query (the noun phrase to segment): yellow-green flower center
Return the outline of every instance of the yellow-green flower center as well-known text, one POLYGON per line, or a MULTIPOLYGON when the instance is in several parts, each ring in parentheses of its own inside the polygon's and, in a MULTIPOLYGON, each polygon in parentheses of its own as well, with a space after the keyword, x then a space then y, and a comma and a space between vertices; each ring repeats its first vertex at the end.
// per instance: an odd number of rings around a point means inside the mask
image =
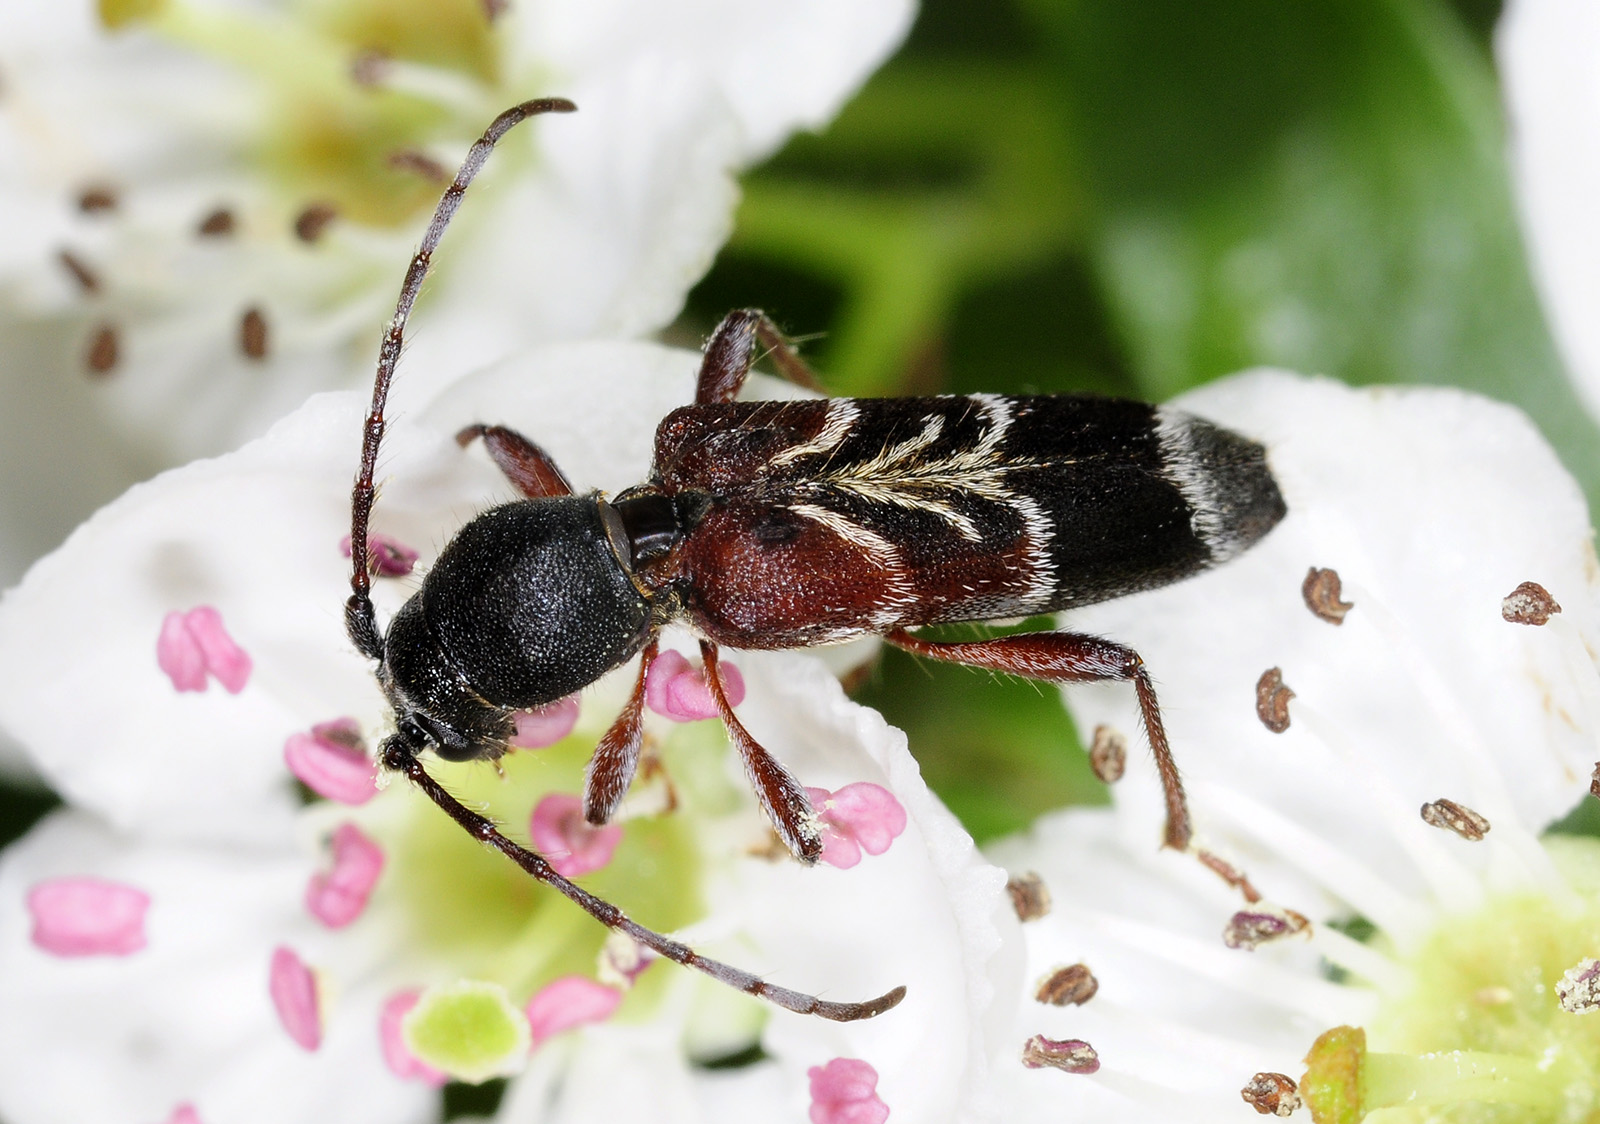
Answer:
POLYGON ((1570 968, 1600 954, 1600 840, 1551 835, 1544 845, 1575 895, 1571 902, 1531 893, 1492 897, 1477 916, 1449 918, 1405 960, 1413 983, 1408 993, 1390 996, 1364 1033, 1354 1028, 1337 1028, 1322 1037, 1309 1057, 1303 1092, 1318 1124, 1352 1124, 1365 1119, 1390 1124, 1584 1124, 1600 1121, 1600 1013, 1575 1013, 1562 1007, 1556 986, 1570 968))

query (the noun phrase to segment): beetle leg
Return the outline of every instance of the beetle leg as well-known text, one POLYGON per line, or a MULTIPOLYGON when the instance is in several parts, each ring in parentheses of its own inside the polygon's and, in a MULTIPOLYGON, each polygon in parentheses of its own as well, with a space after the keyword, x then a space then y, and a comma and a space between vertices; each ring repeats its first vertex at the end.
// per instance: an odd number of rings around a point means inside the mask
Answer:
POLYGON ((642 714, 649 668, 658 654, 658 641, 652 637, 643 649, 635 688, 618 717, 596 747, 586 770, 583 804, 586 821, 597 826, 608 822, 631 784, 637 767, 642 741, 642 714))
POLYGON ((1192 826, 1181 780, 1170 750, 1153 687, 1141 657, 1130 648, 1097 637, 1063 632, 1047 632, 1015 635, 974 642, 939 642, 920 639, 901 629, 886 634, 886 641, 913 654, 1049 682, 1131 681, 1135 687, 1142 719, 1163 787, 1167 809, 1164 845, 1182 852, 1190 847, 1192 826))
POLYGON ((573 489, 553 460, 541 447, 508 427, 477 424, 466 427, 456 434, 457 444, 464 448, 481 436, 492 459, 510 481, 524 496, 535 499, 573 495, 573 489))
POLYGON ((821 392, 823 388, 816 375, 800 357, 775 323, 759 309, 744 309, 730 312, 721 322, 706 345, 697 385, 695 404, 715 404, 733 401, 746 380, 752 366, 760 356, 756 352, 757 343, 766 348, 783 377, 805 388, 821 392))
POLYGON ((384 741, 379 757, 385 768, 402 773, 473 838, 504 854, 535 879, 555 889, 607 927, 620 932, 673 962, 702 972, 724 984, 797 1013, 812 1014, 835 1021, 854 1021, 874 1017, 896 1006, 904 997, 905 987, 897 987, 874 999, 857 1003, 825 1001, 811 995, 770 984, 748 972, 698 954, 688 946, 638 924, 613 905, 587 891, 558 873, 542 855, 511 840, 488 818, 465 807, 426 771, 416 753, 398 735, 384 741))
POLYGON ((813 864, 820 858, 823 845, 816 818, 804 788, 792 774, 755 741, 738 720, 727 700, 720 675, 716 645, 702 639, 700 643, 708 686, 730 737, 741 757, 748 778, 767 817, 790 852, 804 863, 813 864))

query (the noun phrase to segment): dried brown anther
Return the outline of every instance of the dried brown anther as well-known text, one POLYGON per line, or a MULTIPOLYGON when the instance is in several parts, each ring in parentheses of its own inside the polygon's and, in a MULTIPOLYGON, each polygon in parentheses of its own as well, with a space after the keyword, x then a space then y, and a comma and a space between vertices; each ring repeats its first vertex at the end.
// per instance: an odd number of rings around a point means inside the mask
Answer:
POLYGON ((1346 615, 1354 607, 1353 603, 1343 601, 1341 597, 1341 580, 1337 572, 1331 568, 1323 569, 1311 567, 1302 585, 1302 597, 1308 609, 1320 619, 1336 626, 1341 625, 1346 615))
POLYGON ((1205 849, 1196 849, 1194 853, 1199 862, 1222 878, 1229 886, 1238 889, 1247 902, 1253 904, 1261 901, 1261 895, 1243 872, 1219 856, 1205 849))
POLYGON ((1569 1013, 1585 1014, 1600 1010, 1600 960, 1586 958, 1565 972, 1555 987, 1561 1008, 1569 1013))
POLYGON ((1295 911, 1269 906, 1260 906, 1255 909, 1236 912, 1230 919, 1223 932, 1225 946, 1234 949, 1254 950, 1263 944, 1297 935, 1310 927, 1309 919, 1295 911))
POLYGON ((259 361, 266 358, 268 350, 268 327, 264 315, 258 307, 250 307, 241 317, 239 333, 239 346, 244 355, 253 360, 259 361))
POLYGON ((482 6, 486 19, 492 23, 502 15, 509 6, 508 0, 482 0, 482 6))
POLYGON ((1550 617, 1561 612, 1561 607, 1544 587, 1535 582, 1524 581, 1502 600, 1501 615, 1506 622, 1535 626, 1541 626, 1547 623, 1550 617))
POLYGON ((232 211, 224 207, 219 207, 205 216, 195 230, 200 237, 225 237, 234 233, 236 228, 236 220, 232 211))
POLYGON ((1089 755, 1091 767, 1098 779, 1108 785, 1117 782, 1124 775, 1126 763, 1126 737, 1108 725, 1100 724, 1094 730, 1089 755))
POLYGON ((1301 1107, 1302 1103, 1295 1081, 1284 1074, 1269 1072, 1256 1073, 1241 1091, 1241 1098, 1260 1114, 1288 1117, 1301 1107))
POLYGON ((59 262, 73 277, 82 290, 87 293, 97 293, 101 286, 99 278, 82 259, 70 250, 63 248, 58 251, 57 256, 59 262))
POLYGON ((1091 1045, 1082 1040, 1053 1040, 1041 1035, 1033 1035, 1024 1045, 1021 1057, 1023 1065, 1029 1068, 1055 1068, 1070 1073, 1087 1075, 1097 1072, 1100 1066, 1098 1055, 1091 1045))
POLYGON ((118 362, 120 350, 118 333, 114 325, 104 324, 96 328, 91 338, 85 361, 88 370, 92 375, 104 376, 115 368, 118 362))
POLYGON ((1595 798, 1600 799, 1600 762, 1597 762, 1591 776, 1590 792, 1595 798))
POLYGON ((1281 668, 1273 667, 1262 674, 1256 685, 1256 708, 1258 717, 1264 726, 1273 733, 1282 733, 1290 727, 1289 702, 1296 694, 1284 684, 1281 668))
POLYGON ((449 180, 449 173, 443 165, 421 151, 408 149, 391 153, 387 158, 387 165, 396 170, 414 173, 434 183, 443 183, 449 180))
POLYGON ((1098 981, 1086 965, 1081 963, 1057 969, 1038 983, 1034 998, 1041 1003, 1058 1006, 1081 1005, 1092 999, 1098 990, 1098 981))
POLYGON ((114 189, 104 185, 93 185, 81 191, 77 199, 77 207, 83 214, 96 214, 115 210, 118 204, 118 197, 114 189))
POLYGON ((297 238, 303 242, 310 244, 317 242, 330 223, 337 217, 338 211, 331 203, 317 202, 306 206, 296 217, 293 229, 297 238))
POLYGON ((349 72, 351 80, 358 86, 369 88, 376 86, 386 77, 391 56, 379 50, 367 50, 359 53, 352 59, 349 72))
POLYGON ((1011 877, 1006 884, 1006 889, 1011 899, 1014 910, 1019 920, 1025 922, 1039 919, 1049 913, 1051 906, 1051 896, 1040 875, 1035 872, 1029 872, 1011 877))
POLYGON ((1486 818, 1469 808, 1456 802, 1442 798, 1437 801, 1426 803, 1421 808, 1421 819, 1431 826, 1451 831, 1464 839, 1471 841, 1481 841, 1490 829, 1490 823, 1486 818))

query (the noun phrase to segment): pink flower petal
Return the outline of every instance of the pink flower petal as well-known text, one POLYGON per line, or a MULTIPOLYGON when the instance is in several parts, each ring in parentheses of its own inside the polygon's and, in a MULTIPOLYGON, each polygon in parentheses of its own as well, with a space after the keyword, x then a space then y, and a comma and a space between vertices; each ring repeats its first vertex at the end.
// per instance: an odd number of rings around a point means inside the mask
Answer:
MULTIPOLYGON (((694 666, 679 652, 668 648, 660 653, 649 669, 646 686, 646 704, 652 711, 680 722, 693 721, 716 717, 719 713, 702 669, 694 666)), ((742 675, 731 661, 724 659, 719 662, 724 691, 730 706, 736 706, 743 701, 746 691, 742 675)))
POLYGON ((435 1087, 440 1087, 447 1083, 447 1075, 423 1062, 414 1055, 405 1044, 401 1028, 402 1019, 416 1005, 422 989, 412 989, 396 993, 386 1001, 380 1014, 380 1037, 384 1059, 391 1072, 404 1079, 415 1079, 435 1087))
POLYGON ((363 912, 371 892, 383 869, 384 855, 380 847, 353 824, 347 822, 338 827, 332 837, 332 870, 312 876, 307 888, 305 902, 309 912, 330 928, 342 927, 352 922, 363 912))
MULTIPOLYGON (((404 576, 412 572, 419 557, 419 553, 389 535, 378 533, 368 533, 368 569, 377 576, 388 577, 404 576)), ((352 553, 352 537, 347 534, 340 541, 339 547, 343 557, 350 558, 352 553)))
POLYGON ((542 799, 532 813, 529 832, 535 847, 544 855, 559 874, 571 878, 601 869, 610 862, 622 835, 622 828, 615 824, 596 827, 588 823, 583 816, 581 797, 564 794, 549 794, 542 799))
POLYGON ((319 1048, 322 1037, 322 1023, 315 974, 290 948, 279 946, 272 955, 269 978, 269 993, 282 1026, 292 1039, 305 1050, 314 1051, 319 1048))
POLYGON ((823 828, 824 846, 821 861, 841 869, 847 869, 859 863, 862 851, 874 855, 883 854, 908 824, 905 811, 893 794, 881 786, 867 782, 856 782, 831 793, 827 789, 811 788, 806 789, 823 828))
POLYGON ((252 667, 252 660, 234 641, 228 633, 217 610, 209 606, 200 606, 185 613, 169 612, 164 619, 158 638, 157 651, 158 665, 179 692, 201 692, 207 688, 207 673, 213 676, 231 693, 238 694, 247 683, 252 667))
POLYGON ((290 736, 284 747, 285 762, 290 772, 319 796, 349 805, 361 805, 376 794, 377 764, 367 757, 355 719, 342 718, 316 725, 309 734, 300 733, 290 736))
POLYGON ((557 979, 544 987, 530 999, 525 1009, 532 1035, 532 1044, 535 1049, 550 1037, 577 1026, 605 1020, 617 1009, 623 997, 622 992, 582 976, 572 975, 557 979))
POLYGON ((576 725, 579 715, 579 700, 577 695, 572 695, 545 706, 532 710, 514 712, 515 732, 510 741, 511 745, 522 748, 544 748, 563 740, 576 725))
POLYGON ((812 1104, 808 1113, 812 1124, 881 1124, 889 1117, 889 1108, 875 1093, 878 1075, 873 1066, 863 1060, 846 1058, 835 1058, 822 1067, 811 1067, 808 1072, 812 1104))
POLYGON ((59 957, 103 955, 125 956, 145 948, 147 941, 143 922, 151 900, 145 892, 128 885, 87 877, 66 877, 39 882, 30 889, 26 902, 34 923, 31 936, 34 946, 59 957))

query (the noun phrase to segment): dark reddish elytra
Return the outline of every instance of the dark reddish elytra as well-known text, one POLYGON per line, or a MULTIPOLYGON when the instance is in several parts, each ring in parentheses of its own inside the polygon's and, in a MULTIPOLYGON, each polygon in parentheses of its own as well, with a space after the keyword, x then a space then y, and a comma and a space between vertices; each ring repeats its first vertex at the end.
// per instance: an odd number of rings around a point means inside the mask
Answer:
MULTIPOLYGON (((907 630, 929 625, 1038 615, 1167 584, 1231 557, 1269 531, 1285 511, 1259 445, 1199 419, 1140 403, 1081 397, 960 396, 910 399, 735 402, 755 359, 767 352, 788 379, 815 387, 816 380, 766 315, 747 309, 726 316, 706 346, 694 401, 660 422, 650 480, 613 498, 576 494, 555 463, 533 442, 506 427, 476 424, 457 435, 464 446, 478 439, 525 499, 489 510, 464 526, 384 633, 377 627, 364 551, 353 550, 347 628, 395 708, 397 730, 379 751, 385 767, 403 773, 460 825, 608 925, 662 955, 794 1011, 840 1020, 871 1018, 900 1002, 903 987, 864 1003, 833 1003, 771 985, 644 928, 556 873, 545 860, 464 807, 425 772, 419 755, 427 749, 448 760, 492 760, 507 751, 515 710, 554 702, 640 655, 634 691, 591 758, 583 799, 588 820, 605 823, 627 791, 639 760, 645 683, 663 625, 681 620, 699 634, 708 686, 764 811, 789 850, 814 863, 823 845, 804 787, 744 729, 726 700, 718 648, 788 649, 875 635, 918 655, 1053 682, 1131 680, 1166 794, 1166 846, 1188 849, 1191 823, 1148 674, 1135 651, 1107 640, 1057 631, 957 643, 924 640, 907 630)), ((444 230, 499 137, 527 116, 575 108, 559 98, 517 105, 491 123, 446 191, 410 267, 382 347, 352 500, 352 543, 366 543, 385 403, 409 314, 444 230)))

